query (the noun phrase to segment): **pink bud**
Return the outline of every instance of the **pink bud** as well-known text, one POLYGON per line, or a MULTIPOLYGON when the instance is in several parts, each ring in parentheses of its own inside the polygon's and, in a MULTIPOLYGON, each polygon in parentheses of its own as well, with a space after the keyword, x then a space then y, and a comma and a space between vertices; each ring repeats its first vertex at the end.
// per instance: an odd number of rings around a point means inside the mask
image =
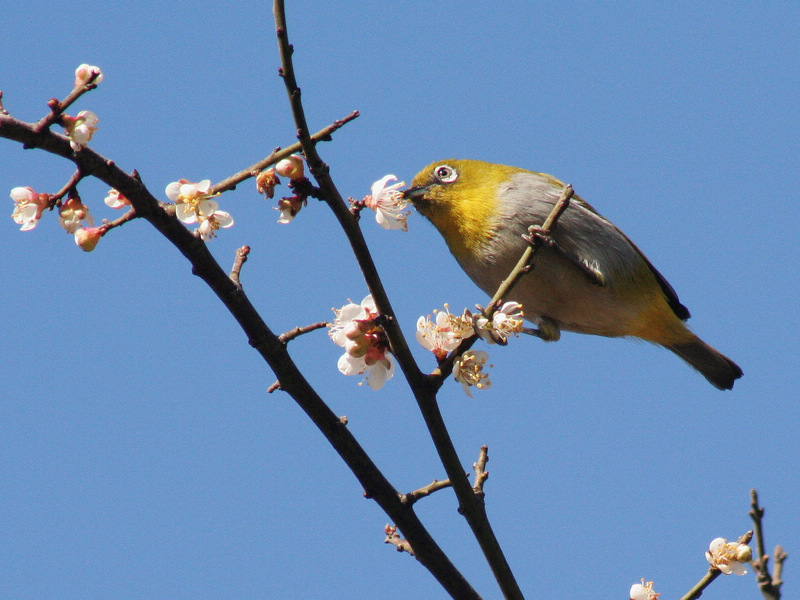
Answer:
POLYGON ((95 249, 101 237, 104 235, 105 231, 100 227, 91 227, 87 228, 80 228, 75 231, 74 236, 76 244, 85 252, 89 252, 95 249))
POLYGON ((304 177, 304 170, 303 159, 298 155, 291 155, 291 156, 278 162, 275 167, 275 171, 282 176, 287 177, 294 181, 302 180, 304 177))

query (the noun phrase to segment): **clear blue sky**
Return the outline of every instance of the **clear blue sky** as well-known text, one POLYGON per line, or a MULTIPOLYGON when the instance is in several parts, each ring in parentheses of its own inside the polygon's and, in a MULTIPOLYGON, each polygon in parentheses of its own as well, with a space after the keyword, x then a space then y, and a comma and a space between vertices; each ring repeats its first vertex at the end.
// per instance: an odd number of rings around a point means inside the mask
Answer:
MULTIPOLYGON (((464 2, 328 3, 288 1, 289 28, 310 125, 314 131, 357 108, 363 115, 319 148, 343 194, 362 197, 372 181, 391 171, 407 181, 429 161, 450 157, 477 158, 548 172, 564 180, 632 238, 676 288, 698 334, 742 365, 745 375, 733 392, 718 392, 671 354, 648 344, 567 334, 556 345, 525 338, 491 352, 493 388, 470 399, 451 381, 439 399, 466 469, 485 443, 490 453, 487 505, 492 523, 529 598, 625 598, 631 584, 646 576, 667 599, 681 596, 707 569, 702 553, 715 536, 734 538, 748 529, 748 493, 755 486, 767 509, 767 544, 783 543, 788 551, 785 595, 796 598, 800 544, 798 453, 798 311, 800 284, 798 250, 800 6, 794 2, 755 3, 464 2)), ((382 542, 386 515, 364 498, 354 478, 287 395, 265 393, 273 379, 224 308, 189 270, 186 260, 141 221, 113 231, 92 254, 82 254, 49 214, 33 232, 20 231, 7 214, 0 223, 0 337, 5 358, 0 364, 0 596, 4 598, 441 598, 444 594, 422 567, 382 542)), ((177 178, 219 180, 295 140, 277 60, 270 5, 209 2, 29 2, 4 5, 0 79, 6 108, 16 117, 34 121, 44 115, 46 99, 70 92, 75 67, 84 61, 103 68, 106 81, 76 105, 101 117, 92 147, 140 176, 156 195, 177 178)), ((237 222, 211 245, 223 266, 243 243, 253 248, 242 277, 246 290, 276 332, 331 317, 330 308, 364 296, 365 286, 328 209, 313 201, 290 226, 276 225, 277 213, 247 183, 220 200, 237 222)), ((396 377, 378 394, 337 373, 338 349, 320 331, 291 343, 295 359, 397 487, 406 492, 444 476, 405 382, 396 377)), ((362 224, 406 334, 412 338, 416 317, 448 302, 457 310, 487 299, 458 269, 433 227, 414 214, 407 233, 383 231, 369 218, 362 224)), ((499 595, 449 491, 418 504, 420 514, 458 565, 488 599, 499 595)), ((0 193, 24 185, 52 193, 73 173, 70 163, 1 140, 0 193)), ((717 581, 703 599, 760 598, 752 575, 717 581)), ((106 186, 86 181, 80 191, 98 219, 118 216, 102 204, 106 186)), ((420 349, 419 360, 432 369, 435 361, 420 349)))

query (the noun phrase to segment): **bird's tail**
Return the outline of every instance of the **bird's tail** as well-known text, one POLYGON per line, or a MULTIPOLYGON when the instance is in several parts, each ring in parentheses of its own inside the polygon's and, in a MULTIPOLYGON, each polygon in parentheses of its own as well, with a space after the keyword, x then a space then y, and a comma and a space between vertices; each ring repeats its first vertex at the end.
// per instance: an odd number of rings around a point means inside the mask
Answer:
POLYGON ((665 346, 698 371, 713 385, 719 389, 732 389, 735 380, 741 377, 743 373, 740 367, 731 360, 692 334, 692 341, 665 346))

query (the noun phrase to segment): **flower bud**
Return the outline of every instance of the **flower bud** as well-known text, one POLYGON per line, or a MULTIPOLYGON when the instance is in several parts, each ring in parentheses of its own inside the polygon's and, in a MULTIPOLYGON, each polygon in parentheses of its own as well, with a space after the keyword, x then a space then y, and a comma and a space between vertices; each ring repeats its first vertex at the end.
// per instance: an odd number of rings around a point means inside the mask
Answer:
POLYGON ((740 563, 749 563, 752 559, 752 552, 751 548, 747 545, 742 544, 738 546, 736 553, 736 561, 740 563))
POLYGON ((100 227, 90 227, 86 228, 80 228, 75 231, 74 236, 76 244, 84 251, 89 252, 95 249, 101 237, 104 235, 105 231, 100 227))
POLYGON ((304 167, 302 157, 298 155, 292 155, 287 158, 280 161, 276 164, 275 168, 276 174, 289 178, 294 181, 302 180, 304 177, 304 167))
POLYGON ((99 67, 83 63, 75 70, 75 87, 86 85, 95 74, 97 75, 91 83, 98 84, 103 80, 103 74, 99 67))

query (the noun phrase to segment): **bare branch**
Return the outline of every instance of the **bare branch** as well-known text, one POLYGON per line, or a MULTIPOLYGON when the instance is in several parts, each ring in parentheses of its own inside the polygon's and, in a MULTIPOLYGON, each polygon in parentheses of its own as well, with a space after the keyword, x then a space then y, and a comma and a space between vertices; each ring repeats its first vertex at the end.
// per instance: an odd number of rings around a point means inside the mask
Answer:
POLYGON ((298 326, 280 335, 278 339, 281 343, 285 344, 301 335, 323 328, 328 327, 330 323, 323 321, 315 323, 305 326, 298 326))
POLYGON ((451 487, 451 483, 449 479, 441 480, 434 479, 431 483, 405 495, 404 500, 407 504, 412 505, 423 497, 426 497, 437 491, 451 487))
MULTIPOLYGON (((285 158, 302 150, 301 144, 298 142, 285 148, 278 147, 269 155, 260 161, 245 169, 220 181, 209 190, 213 194, 234 189, 240 183, 251 177, 255 176, 261 171, 285 158)), ((332 140, 332 133, 359 116, 359 111, 353 111, 343 118, 336 121, 309 137, 313 142, 328 141, 332 140)))
POLYGON ((193 235, 175 216, 174 206, 162 206, 138 178, 123 171, 112 161, 103 157, 87 146, 74 153, 66 136, 15 119, 9 115, 0 114, 0 137, 20 142, 26 147, 39 148, 72 161, 83 175, 95 177, 121 193, 130 201, 136 216, 146 219, 190 261, 193 273, 207 284, 236 319, 247 336, 251 346, 256 349, 280 381, 280 387, 294 399, 341 457, 368 493, 407 536, 425 548, 426 559, 438 573, 437 578, 452 595, 462 598, 480 598, 451 564, 411 508, 401 501, 401 494, 397 492, 341 420, 325 403, 307 381, 287 352, 286 347, 268 327, 243 291, 219 265, 203 241, 193 235))
POLYGON ((488 446, 485 445, 481 447, 478 460, 473 465, 474 475, 473 490, 475 494, 484 495, 483 487, 489 475, 485 468, 488 461, 488 446))
POLYGON ((250 250, 249 246, 245 245, 237 249, 233 265, 229 276, 236 286, 241 289, 240 275, 242 267, 247 260, 250 250))
POLYGON ((54 98, 48 101, 48 106, 51 112, 34 125, 36 131, 41 131, 60 121, 62 115, 66 110, 70 106, 79 98, 84 94, 96 88, 97 84, 93 82, 100 76, 100 71, 94 71, 85 83, 74 88, 64 100, 60 101, 54 98))
POLYGON ((765 600, 779 600, 781 596, 783 562, 788 557, 781 546, 777 546, 775 550, 775 572, 774 576, 770 574, 769 565, 769 555, 766 554, 763 527, 764 508, 759 505, 758 495, 755 489, 751 489, 751 507, 749 514, 753 522, 756 542, 756 557, 751 563, 756 573, 758 586, 765 600))
MULTIPOLYGON (((505 595, 509 598, 521 598, 522 594, 487 521, 483 505, 479 504, 468 483, 436 402, 435 391, 439 387, 420 371, 402 333, 363 236, 358 226, 358 219, 352 213, 330 177, 328 166, 322 161, 310 136, 301 100, 301 93, 296 81, 292 59, 293 49, 289 42, 283 0, 274 0, 273 9, 281 63, 280 74, 283 78, 301 145, 310 171, 317 182, 324 200, 332 210, 346 235, 377 307, 384 320, 383 324, 392 352, 411 387, 446 471, 456 491, 462 512, 466 516, 505 595)), ((431 537, 427 543, 401 524, 402 531, 414 546, 417 559, 426 566, 450 595, 457 598, 478 598, 477 594, 431 537)))
POLYGON ((703 591, 717 578, 722 574, 718 569, 711 567, 704 577, 683 596, 680 600, 695 600, 701 596, 703 591))
POLYGON ((397 532, 397 527, 386 524, 384 531, 386 535, 385 543, 389 543, 395 546, 398 552, 406 552, 413 556, 414 556, 414 552, 409 542, 401 537, 397 532))

